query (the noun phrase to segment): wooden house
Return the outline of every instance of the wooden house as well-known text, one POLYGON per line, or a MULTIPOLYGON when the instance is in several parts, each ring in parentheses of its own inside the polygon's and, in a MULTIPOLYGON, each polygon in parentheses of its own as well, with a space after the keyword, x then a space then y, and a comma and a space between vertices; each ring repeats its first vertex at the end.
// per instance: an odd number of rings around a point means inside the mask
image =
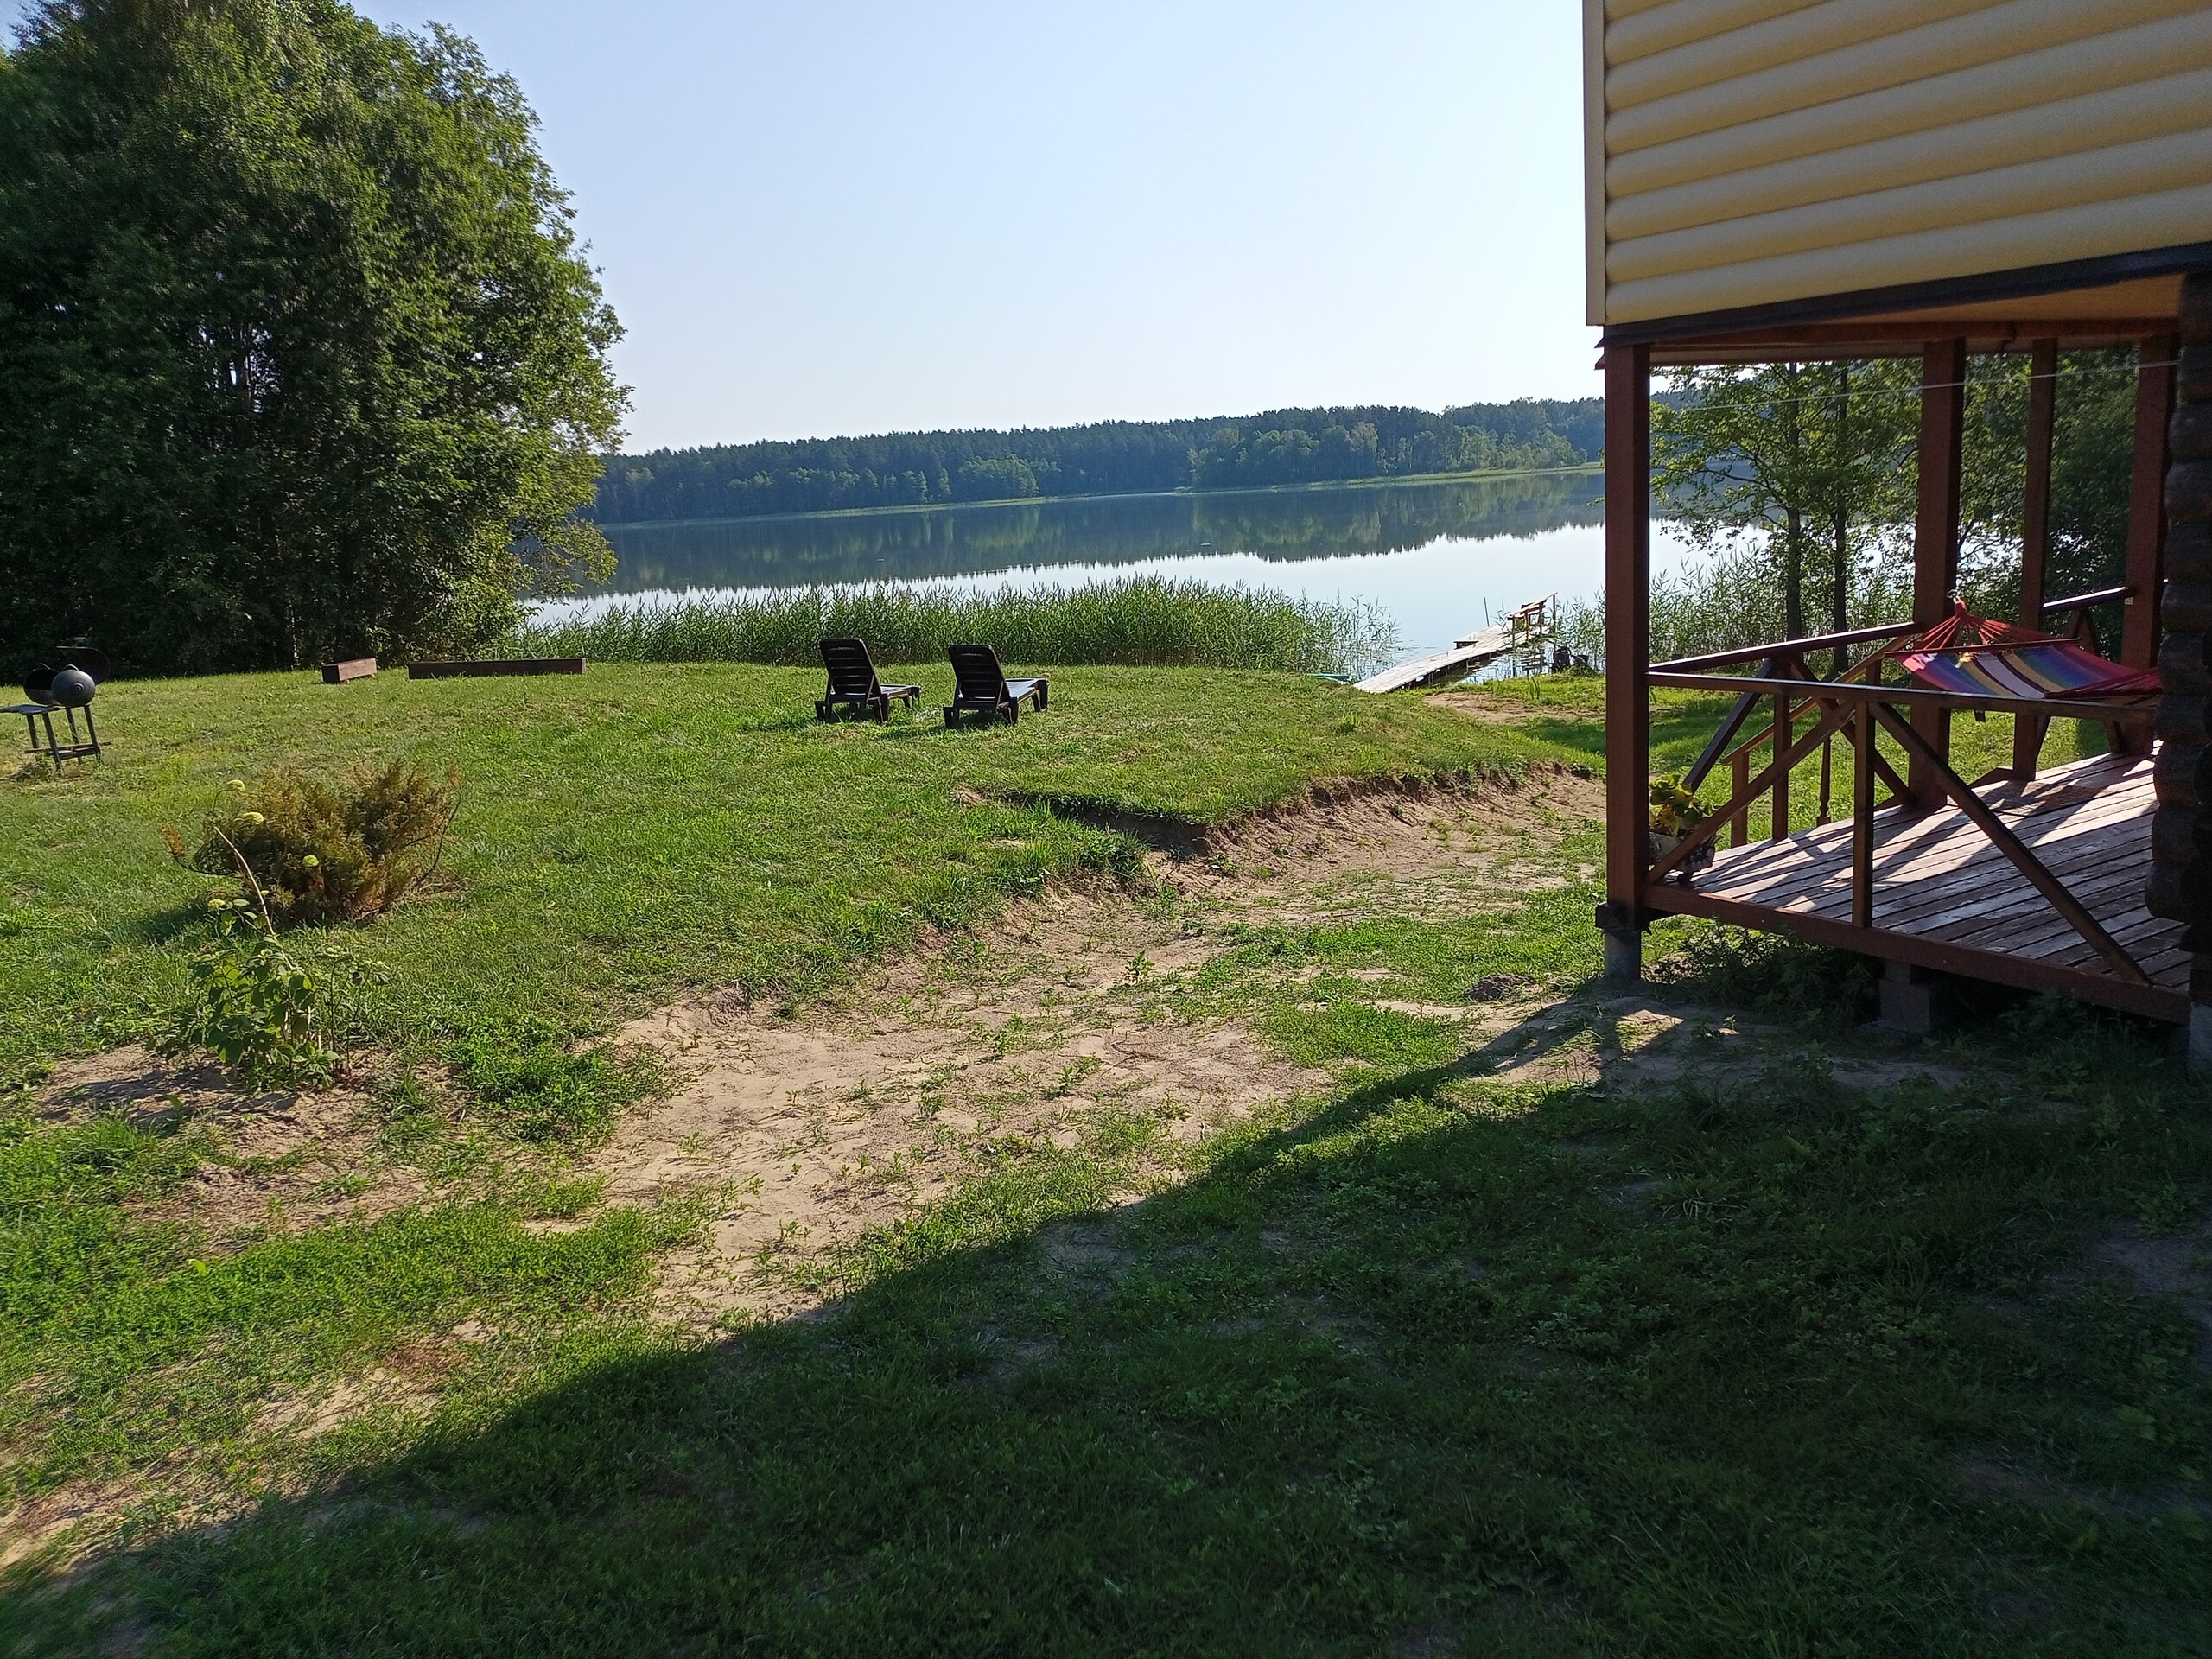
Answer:
POLYGON ((1634 977, 1649 922, 1678 912, 1797 935, 1885 960, 1885 1002, 1909 1020, 1932 972, 2041 989, 2190 1026, 2192 1055, 2212 1062, 2212 815, 2198 826, 2212 772, 2205 714, 2212 669, 2212 0, 1585 0, 1589 321, 1601 327, 1607 410, 1608 900, 1599 912, 1611 973, 1634 977), (1919 359, 1918 473, 1911 613, 1884 626, 1669 664, 1649 661, 1650 384, 1654 366, 1887 357, 1919 359), (1932 689, 1898 671, 1895 650, 1949 613, 1957 567, 1965 379, 1969 353, 2032 355, 2021 624, 2061 634, 2092 605, 2125 602, 2120 636, 2097 646, 2121 667, 2158 671, 2157 690, 2077 696, 1932 689), (2121 586, 2087 595, 2044 591, 2056 376, 2062 350, 2128 347, 2138 363, 2129 541, 2121 586), (1727 804, 1694 834, 1671 843, 1649 833, 1649 704, 1655 686, 1733 693, 1736 716, 1708 756, 1727 804), (1951 721, 1962 711, 2010 713, 2022 734, 2010 767, 1969 782, 1949 766, 1951 721), (1789 763, 1826 747, 1835 754, 1850 806, 1820 828, 1791 830, 1789 763), (2041 767, 2039 736, 2051 719, 2097 719, 2114 734, 2108 755, 2041 767), (1842 676, 1815 668, 1840 644, 1856 659, 1842 676))

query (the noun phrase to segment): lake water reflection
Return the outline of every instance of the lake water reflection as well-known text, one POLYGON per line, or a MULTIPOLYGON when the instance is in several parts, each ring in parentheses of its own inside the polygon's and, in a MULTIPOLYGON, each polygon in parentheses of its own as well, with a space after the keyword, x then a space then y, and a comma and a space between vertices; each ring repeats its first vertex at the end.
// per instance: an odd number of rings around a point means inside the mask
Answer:
MULTIPOLYGON (((1551 592, 1586 597, 1602 585, 1602 479, 1593 472, 1508 478, 1286 491, 1065 499, 925 510, 607 527, 620 561, 613 579, 594 595, 563 602, 559 609, 593 608, 614 598, 874 581, 981 586, 1154 573, 1274 588, 1320 599, 1364 598, 1389 609, 1408 651, 1442 645, 1495 614, 1551 592)), ((1655 563, 1671 563, 1681 550, 1655 536, 1655 563)))

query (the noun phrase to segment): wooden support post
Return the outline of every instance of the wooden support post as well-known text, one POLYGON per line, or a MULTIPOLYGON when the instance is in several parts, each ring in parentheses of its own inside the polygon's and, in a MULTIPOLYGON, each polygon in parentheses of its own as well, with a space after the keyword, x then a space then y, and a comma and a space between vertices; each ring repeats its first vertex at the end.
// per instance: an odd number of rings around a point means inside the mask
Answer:
MULTIPOLYGON (((1923 347, 1915 539, 1914 623, 1923 629, 1942 620, 1951 611, 1960 519, 1967 351, 1964 339, 1929 341, 1923 347)), ((1915 708, 1912 720, 1927 748, 1940 759, 1948 757, 1950 718, 1946 709, 1915 708)), ((1945 795, 1939 779, 1916 755, 1908 771, 1914 802, 1923 808, 1941 805, 1945 795)))
POLYGON ((2212 861, 2212 836, 2206 834, 2205 804, 2197 784, 2212 756, 2212 731, 2206 721, 2206 682, 2191 672, 2209 659, 2208 593, 2212 593, 2212 270, 2184 276, 2177 315, 2173 393, 2178 407, 2164 437, 2169 467, 2162 495, 2166 523, 2161 574, 2174 578, 2170 607, 2158 620, 2174 632, 2159 644, 2160 655, 2169 658, 2157 722, 2160 745, 2155 782, 2159 807, 2152 826, 2152 871, 2143 899, 2151 914, 2184 924, 2180 944, 2190 955, 2188 1053, 2190 1072, 2200 1081, 2212 1079, 2212 884, 2205 880, 2212 861))
POLYGON ((1873 806, 1877 729, 1872 702, 1862 702, 1855 712, 1853 855, 1853 920, 1854 926, 1871 927, 1873 924, 1873 806))
POLYGON ((1631 981, 1641 977, 1641 938, 1645 921, 1643 895, 1649 861, 1649 720, 1648 673, 1649 657, 1650 348, 1641 345, 1608 346, 1603 358, 1605 403, 1605 636, 1607 808, 1606 904, 1599 917, 1605 933, 1605 967, 1608 976, 1631 981))
MULTIPOLYGON (((1732 766, 1732 784, 1731 798, 1740 798, 1747 791, 1751 776, 1751 753, 1747 747, 1734 757, 1732 766)), ((1729 821, 1732 846, 1741 847, 1748 842, 1748 810, 1736 813, 1729 821)))
MULTIPOLYGON (((2026 466, 2019 623, 2025 627, 2042 630, 2050 537, 2050 512, 2056 407, 2058 350, 2056 340, 2041 340, 2032 345, 2026 431, 2026 466)), ((2024 782, 2035 778, 2047 723, 2024 711, 2015 715, 2012 776, 2024 782)))
POLYGON ((2164 484, 2168 457, 2168 427, 2173 411, 2177 340, 2163 336, 2141 342, 2137 390, 2126 579, 2133 590, 2125 607, 2120 661, 2129 668, 2150 668, 2155 664, 2160 635, 2160 606, 2165 526, 2164 484))

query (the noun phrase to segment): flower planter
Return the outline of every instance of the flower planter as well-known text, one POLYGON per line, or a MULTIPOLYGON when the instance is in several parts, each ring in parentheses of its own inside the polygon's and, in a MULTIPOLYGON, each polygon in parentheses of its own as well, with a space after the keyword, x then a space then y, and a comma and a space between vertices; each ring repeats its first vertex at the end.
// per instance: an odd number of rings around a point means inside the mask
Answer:
MULTIPOLYGON (((1695 873, 1710 866, 1714 857, 1715 847, 1713 840, 1708 839, 1681 865, 1669 873, 1669 878, 1687 887, 1695 873)), ((1684 837, 1651 830, 1648 834, 1650 860, 1655 863, 1669 854, 1684 837)))

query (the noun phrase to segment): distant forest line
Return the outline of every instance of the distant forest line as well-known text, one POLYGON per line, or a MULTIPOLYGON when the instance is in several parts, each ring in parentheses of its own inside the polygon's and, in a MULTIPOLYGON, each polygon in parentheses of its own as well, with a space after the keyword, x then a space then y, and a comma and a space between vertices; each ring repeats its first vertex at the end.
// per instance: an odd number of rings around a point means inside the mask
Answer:
POLYGON ((710 447, 607 457, 593 516, 604 524, 1190 489, 1227 489, 1502 470, 1527 471, 1574 466, 1597 458, 1602 450, 1603 399, 1593 398, 1464 405, 1441 412, 1389 406, 1287 409, 1246 417, 1144 423, 1118 422, 1050 429, 930 432, 710 447))

